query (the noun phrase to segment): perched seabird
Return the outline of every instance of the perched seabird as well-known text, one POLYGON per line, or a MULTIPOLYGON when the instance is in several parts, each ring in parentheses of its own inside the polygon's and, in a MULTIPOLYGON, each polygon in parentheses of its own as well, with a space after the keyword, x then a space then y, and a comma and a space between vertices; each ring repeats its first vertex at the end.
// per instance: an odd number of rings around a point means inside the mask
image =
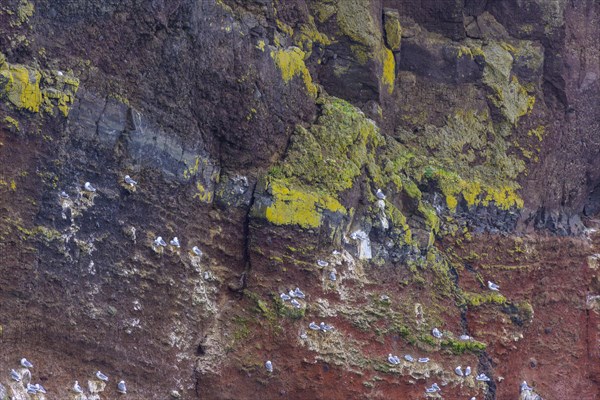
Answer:
POLYGON ((290 289, 288 293, 289 297, 293 298, 297 297, 295 291, 290 289))
POLYGON ((487 284, 488 288, 493 291, 499 291, 500 287, 500 286, 490 281, 488 281, 487 284))
POLYGON ((37 391, 41 393, 45 394, 47 393, 45 389, 42 385, 38 383, 38 384, 33 385, 35 386, 37 391))
POLYGON ((154 244, 154 245, 158 246, 162 246, 163 247, 167 246, 167 244, 161 236, 159 236, 155 239, 154 244))
POLYGON ((290 303, 291 303, 291 305, 298 309, 302 308, 301 307, 301 305, 296 299, 292 299, 290 303))
POLYGON ((203 252, 200 250, 198 246, 194 246, 192 249, 192 251, 195 255, 200 256, 202 256, 203 252))
POLYGON ((486 376, 483 372, 476 377, 476 380, 481 381, 487 382, 491 380, 490 379, 487 375, 486 376))
POLYGON ((28 383, 26 387, 27 393, 30 394, 36 394, 38 391, 36 386, 30 383, 28 383))
POLYGON ((208 281, 209 280, 211 279, 210 273, 207 271, 206 270, 203 274, 203 278, 208 281))
POLYGON ((291 298, 290 296, 284 293, 281 293, 280 296, 281 300, 285 301, 289 301, 291 298))
POLYGON ((405 356, 404 354, 404 359, 409 362, 414 362, 414 358, 411 355, 407 354, 405 356))
POLYGON ((426 388, 426 393, 435 393, 437 390, 434 388, 426 388))
POLYGON ((419 358, 418 361, 420 363, 426 363, 430 361, 430 359, 425 357, 423 358, 419 358))
POLYGON ((336 269, 334 269, 330 272, 329 277, 329 279, 334 282, 338 279, 337 278, 336 273, 337 273, 336 269))
POLYGON ((135 186, 137 185, 137 181, 133 180, 129 175, 125 175, 124 179, 125 183, 129 184, 131 186, 135 186))
POLYGON ((305 297, 305 294, 297 287, 294 291, 295 297, 302 299, 306 298, 305 297))
POLYGON ((471 367, 469 366, 468 365, 465 369, 464 375, 467 376, 469 376, 471 373, 471 367))
POLYGON ((337 255, 341 254, 338 250, 334 250, 332 253, 332 255, 337 255))
POLYGON ((271 361, 269 359, 267 362, 266 360, 265 366, 266 370, 270 373, 274 372, 273 371, 273 366, 271 361))
POLYGON ((438 328, 433 328, 432 333, 432 334, 434 337, 439 339, 442 338, 443 335, 442 334, 439 330, 438 328))
POLYGON ((61 191, 60 196, 61 197, 67 199, 70 197, 65 191, 61 191))
POLYGON ((21 366, 25 368, 33 368, 33 364, 26 359, 27 358, 22 358, 20 361, 21 366))
POLYGON ((326 267, 330 264, 326 261, 322 260, 318 260, 317 263, 318 266, 321 267, 326 267))
POLYGON ((380 297, 380 301, 384 302, 388 302, 390 299, 388 295, 382 294, 380 297))
POLYGON ((177 237, 175 237, 170 241, 170 245, 174 246, 179 248, 180 247, 180 243, 177 237))
POLYGON ((125 383, 122 379, 118 384, 117 387, 117 391, 122 394, 126 394, 126 392, 127 392, 125 383))
POLYGON ((435 383, 430 386, 438 391, 440 391, 441 390, 437 383, 435 383))
POLYGON ((321 322, 319 326, 321 331, 326 332, 333 330, 333 326, 326 324, 323 322, 321 322))
POLYGON ((96 188, 94 188, 90 182, 85 182, 84 187, 85 190, 89 192, 96 192, 96 188))
POLYGON ((11 379, 16 380, 14 381, 20 382, 21 380, 21 375, 13 369, 11 371, 11 379))
POLYGON ((375 194, 378 199, 381 200, 385 200, 386 196, 385 195, 382 191, 381 189, 377 189, 376 194, 375 194))
POLYGON ((456 375, 463 377, 464 375, 463 370, 462 372, 462 368, 463 367, 459 366, 455 368, 454 371, 456 375))
POLYGON ((79 384, 78 381, 75 381, 75 384, 73 385, 73 389, 75 392, 80 394, 83 393, 83 390, 79 384))
POLYGON ((534 389, 528 385, 526 381, 523 381, 520 386, 520 392, 527 391, 531 391, 534 389))
POLYGON ((400 361, 399 357, 395 356, 390 353, 388 356, 388 362, 393 365, 396 365, 400 363, 400 361))
POLYGON ((304 331, 302 331, 300 335, 300 338, 303 339, 307 339, 308 337, 307 333, 304 331))
POLYGON ((459 337, 459 339, 462 341, 467 341, 472 340, 472 337, 468 335, 464 334, 459 337))
POLYGON ((320 326, 318 325, 317 325, 314 321, 309 324, 309 328, 312 330, 320 330, 320 326))
POLYGON ((108 381, 108 376, 107 376, 100 371, 97 371, 96 374, 95 374, 98 379, 104 381, 108 381))

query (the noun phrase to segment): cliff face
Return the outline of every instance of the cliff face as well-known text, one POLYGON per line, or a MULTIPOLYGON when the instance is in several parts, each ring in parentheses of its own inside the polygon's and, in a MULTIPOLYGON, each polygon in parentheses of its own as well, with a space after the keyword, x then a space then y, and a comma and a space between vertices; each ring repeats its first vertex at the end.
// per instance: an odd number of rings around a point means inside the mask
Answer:
POLYGON ((117 381, 126 380, 130 399, 385 398, 570 399, 596 399, 600 394, 600 283, 597 215, 600 210, 600 100, 599 4, 592 0, 510 0, 499 2, 472 0, 268 0, 44 1, 8 0, 0 5, 0 337, 0 399, 117 399, 117 381), (43 384, 48 394, 27 394, 28 375, 18 362, 24 356, 34 362, 32 382, 43 384), (295 306, 281 294, 299 287, 306 295, 295 306), (332 332, 309 329, 312 322, 332 324, 332 332), (473 374, 460 378, 453 369, 470 365, 473 374), (98 369, 110 376, 107 385, 93 377, 98 369), (76 379, 85 387, 82 395, 72 391, 76 379), (20 383, 10 379, 10 369, 24 376, 20 383), (396 366, 387 361, 389 352, 401 358, 396 366), (488 280, 500 285, 500 291, 488 290, 488 280), (424 393, 435 382, 442 391, 424 393), (518 390, 525 379, 534 389, 518 390), (474 379, 483 372, 489 382, 474 379), (263 364, 272 360, 272 374, 263 364))

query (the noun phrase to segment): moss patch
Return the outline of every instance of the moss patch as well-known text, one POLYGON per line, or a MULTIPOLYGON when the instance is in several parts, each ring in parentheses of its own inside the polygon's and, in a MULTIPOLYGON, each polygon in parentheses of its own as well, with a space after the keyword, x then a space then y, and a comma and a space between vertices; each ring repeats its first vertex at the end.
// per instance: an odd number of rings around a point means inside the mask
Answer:
POLYGON ((304 62, 305 53, 299 47, 291 47, 286 49, 278 49, 272 50, 270 54, 280 71, 283 79, 285 83, 289 83, 294 77, 300 77, 303 81, 308 93, 315 98, 317 94, 317 86, 313 83, 312 78, 304 62))

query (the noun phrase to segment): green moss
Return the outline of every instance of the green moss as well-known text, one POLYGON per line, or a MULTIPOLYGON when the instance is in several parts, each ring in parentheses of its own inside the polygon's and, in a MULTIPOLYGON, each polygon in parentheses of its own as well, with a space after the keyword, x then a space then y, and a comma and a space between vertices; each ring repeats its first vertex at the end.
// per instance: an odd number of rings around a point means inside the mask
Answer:
POLYGON ((4 118, 4 123, 5 123, 11 126, 18 131, 19 129, 19 122, 15 119, 9 116, 8 116, 4 118))
POLYGON ((396 51, 400 50, 401 41, 402 29, 399 19, 399 14, 395 11, 390 11, 386 10, 384 14, 384 27, 386 43, 390 49, 396 51))
POLYGON ((476 341, 471 340, 467 341, 462 341, 451 339, 446 339, 441 342, 441 346, 449 350, 453 353, 457 355, 463 354, 467 352, 479 353, 485 350, 487 346, 483 343, 476 341))
POLYGON ((463 296, 467 305, 474 307, 478 307, 484 304, 495 304, 502 305, 506 303, 507 301, 505 297, 502 294, 494 292, 484 293, 486 294, 465 292, 464 291, 463 296))

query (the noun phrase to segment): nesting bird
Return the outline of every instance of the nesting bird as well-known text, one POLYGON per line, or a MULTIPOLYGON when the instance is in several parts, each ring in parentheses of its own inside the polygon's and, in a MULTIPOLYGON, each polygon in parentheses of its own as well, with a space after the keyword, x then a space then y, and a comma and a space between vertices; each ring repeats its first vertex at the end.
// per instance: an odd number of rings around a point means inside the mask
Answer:
POLYGON ((440 391, 440 389, 436 382, 430 388, 426 388, 426 392, 429 393, 434 393, 438 391, 440 391))
POLYGON ((60 196, 62 198, 68 199, 70 197, 65 191, 61 191, 60 196))
POLYGON ((26 390, 28 394, 37 394, 38 391, 36 385, 32 385, 31 383, 28 383, 26 387, 26 390))
POLYGON ((97 371, 95 375, 98 379, 104 381, 108 381, 108 376, 107 376, 100 371, 97 371))
POLYGON ((472 337, 468 335, 464 334, 459 337, 459 339, 462 341, 467 341, 472 340, 472 337))
POLYGON ((418 361, 420 363, 426 363, 430 361, 430 359, 425 357, 423 358, 419 358, 418 361))
POLYGON ((382 191, 381 189, 377 189, 376 194, 375 194, 378 199, 381 200, 385 200, 386 196, 385 195, 382 191))
POLYGON ((320 326, 318 325, 317 325, 314 321, 309 324, 309 328, 312 330, 320 330, 320 326))
POLYGON ((21 366, 25 368, 33 368, 33 364, 26 359, 27 358, 22 358, 20 361, 21 366))
POLYGON ((94 188, 92 184, 89 182, 85 182, 84 187, 85 190, 89 192, 96 192, 96 188, 94 188))
POLYGON ((302 308, 301 307, 301 305, 297 300, 293 299, 292 299, 290 303, 291 303, 291 305, 298 309, 302 308))
POLYGON ((396 356, 394 356, 390 353, 388 356, 388 362, 393 365, 396 365, 400 363, 400 359, 396 356))
POLYGON ((154 244, 155 246, 159 246, 166 247, 167 245, 167 244, 161 236, 159 236, 155 239, 154 244))
POLYGON ((293 292, 295 296, 296 297, 302 299, 306 298, 305 297, 305 294, 297 287, 293 292))
POLYGON ((177 237, 174 237, 170 242, 171 245, 179 248, 180 247, 180 243, 177 237))
POLYGON ((124 182, 130 185, 131 186, 135 186, 137 185, 137 181, 133 180, 129 175, 125 175, 124 180, 124 182))
POLYGON ((73 391, 80 394, 83 393, 83 390, 79 384, 76 380, 73 386, 73 391))
POLYGON ((491 380, 490 379, 487 375, 486 376, 483 372, 476 377, 476 380, 481 381, 487 382, 491 380))
POLYGON ((334 282, 337 280, 337 274, 336 276, 337 272, 335 268, 330 272, 329 277, 329 279, 334 282))
POLYGON ((520 386, 520 392, 527 391, 531 391, 534 389, 528 385, 526 381, 523 381, 520 386))
POLYGON ((273 371, 273 366, 271 361, 269 359, 267 362, 266 360, 265 366, 266 370, 270 373, 274 372, 273 371))
POLYGON ((407 361, 412 363, 413 361, 414 363, 414 358, 410 355, 406 354, 408 355, 404 355, 404 359, 407 361))
POLYGON ((38 384, 33 385, 35 386, 37 391, 41 393, 45 394, 47 393, 45 389, 42 385, 38 383, 38 384))
POLYGON ((280 296, 281 300, 285 301, 289 301, 291 298, 290 296, 284 293, 281 293, 280 296))
POLYGON ((317 263, 318 266, 321 267, 326 267, 330 264, 326 261, 322 260, 318 260, 317 263))
POLYGON ((488 281, 487 284, 488 288, 493 291, 499 291, 500 287, 500 286, 490 281, 488 281))
POLYGON ((438 328, 433 328, 432 333, 432 335, 436 338, 440 339, 443 335, 442 334, 439 330, 438 328))
POLYGON ((327 332, 333 330, 333 326, 326 324, 323 322, 321 322, 319 326, 320 330, 324 332, 327 332))
POLYGON ((125 383, 122 379, 117 385, 117 391, 122 394, 126 394, 127 392, 125 383))
POLYGON ((455 368, 454 371, 456 375, 463 377, 464 375, 463 370, 462 372, 462 368, 463 367, 459 366, 455 368))
POLYGON ((469 366, 468 365, 465 369, 464 375, 467 376, 469 376, 471 373, 471 367, 469 366))
POLYGON ((21 375, 13 369, 11 371, 11 379, 12 379, 17 382, 20 382, 21 380, 21 375))
POLYGON ((202 256, 203 252, 200 250, 198 246, 194 246, 192 249, 192 252, 197 256, 202 256))

